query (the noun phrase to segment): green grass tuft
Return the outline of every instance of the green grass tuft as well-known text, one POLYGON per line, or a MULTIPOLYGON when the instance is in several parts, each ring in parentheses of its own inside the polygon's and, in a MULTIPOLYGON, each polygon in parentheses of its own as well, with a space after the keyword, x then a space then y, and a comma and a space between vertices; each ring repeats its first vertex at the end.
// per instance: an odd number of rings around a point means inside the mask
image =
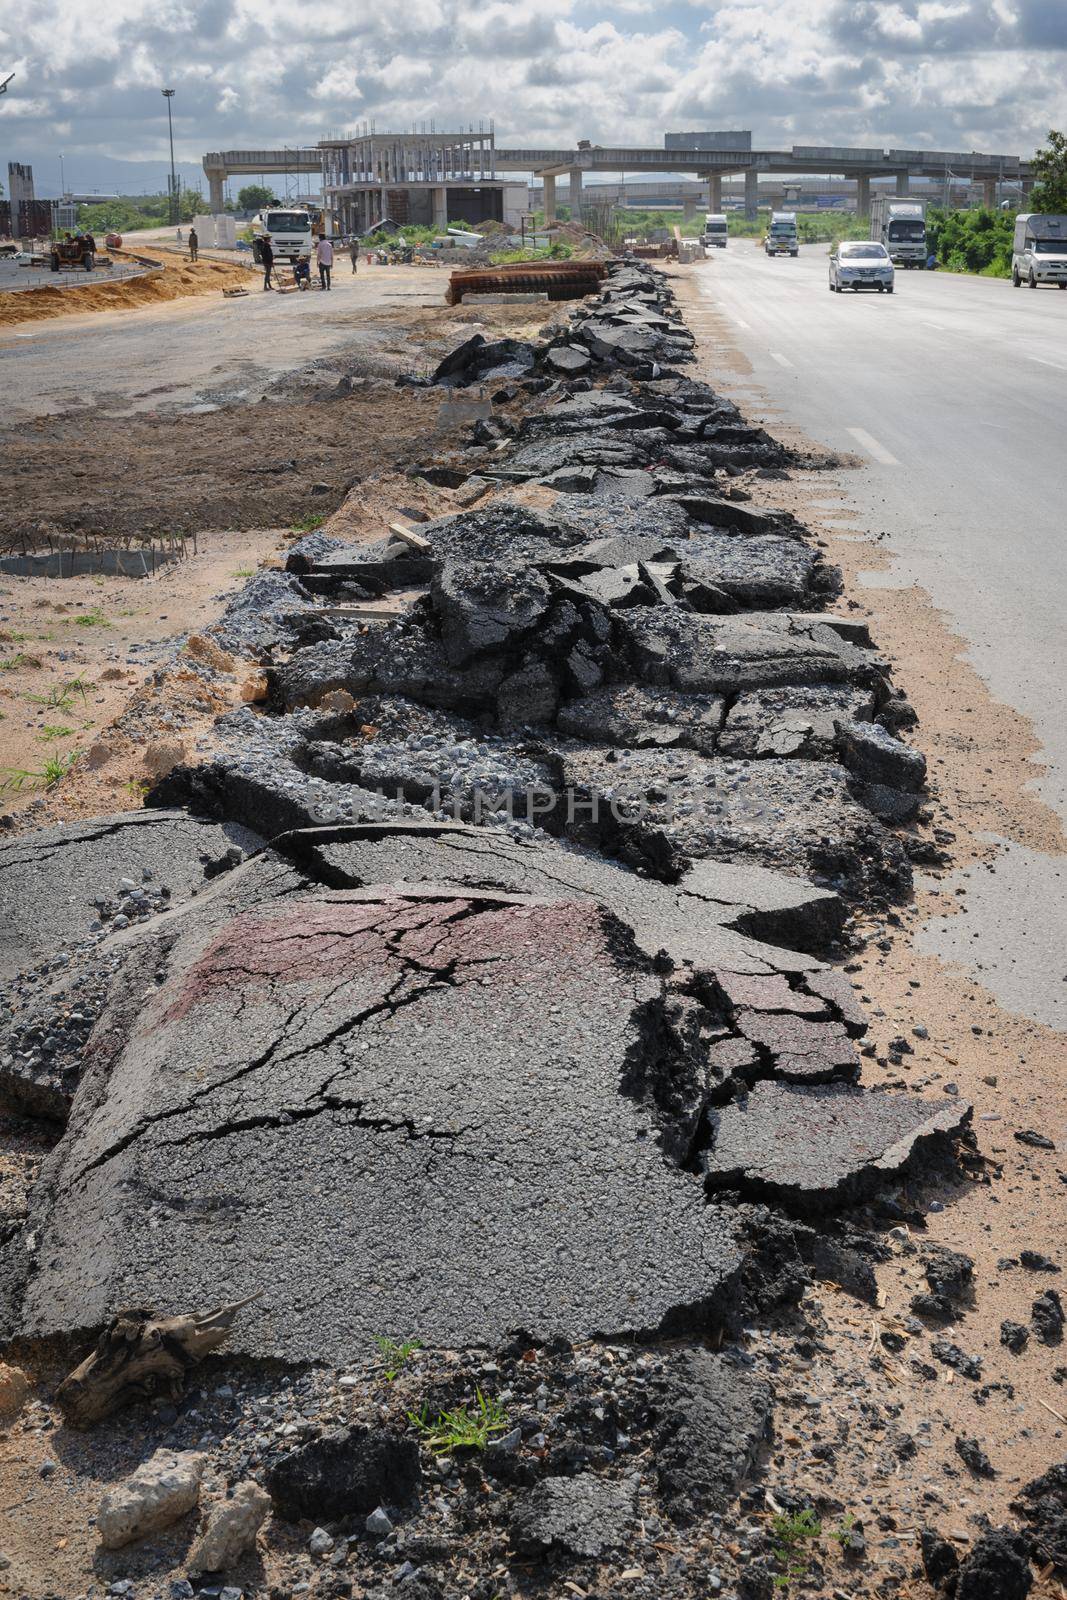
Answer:
POLYGON ((447 1454, 459 1448, 484 1449, 492 1437, 507 1431, 508 1419, 499 1401, 487 1398, 477 1389, 475 1407, 460 1406, 440 1413, 431 1420, 425 1408, 419 1413, 407 1412, 409 1422, 419 1431, 428 1447, 437 1455, 447 1454))

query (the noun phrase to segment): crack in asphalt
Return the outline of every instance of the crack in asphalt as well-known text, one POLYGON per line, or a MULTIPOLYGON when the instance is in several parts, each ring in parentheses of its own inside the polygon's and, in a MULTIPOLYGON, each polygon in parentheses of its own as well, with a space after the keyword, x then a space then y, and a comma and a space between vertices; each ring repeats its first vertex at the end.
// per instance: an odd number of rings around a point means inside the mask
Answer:
MULTIPOLYGON (((397 943, 414 929, 407 927, 389 931, 383 939, 402 970, 382 998, 351 1016, 327 1034, 285 1055, 278 1055, 290 1029, 307 1008, 302 1004, 289 1012, 273 1042, 261 1054, 225 1078, 217 1079, 191 1092, 182 1103, 141 1118, 135 1126, 81 1168, 68 1183, 71 1189, 124 1151, 157 1124, 190 1114, 210 1096, 230 1087, 275 1062, 282 1066, 327 1048, 381 1014, 392 1016, 438 989, 455 986, 462 958, 458 956, 436 968, 397 949, 397 943), (401 989, 415 974, 432 976, 432 981, 415 987, 398 999, 401 989)), ((281 1114, 264 1114, 264 1118, 243 1119, 243 1126, 280 1125, 331 1109, 346 1109, 343 1100, 331 1107, 328 1102, 329 1088, 352 1064, 345 1062, 320 1085, 315 1095, 328 1103, 281 1114)), ((442 920, 442 934, 424 954, 431 956, 457 924, 481 912, 480 906, 461 905, 442 920)), ((234 1122, 198 1136, 202 1138, 220 1137, 229 1131, 240 1131, 242 1124, 234 1122)), ((337 930, 343 937, 353 937, 380 929, 337 930)), ((464 964, 481 967, 497 958, 491 956, 484 961, 470 961, 464 964)), ((300 933, 282 936, 315 939, 312 933, 300 933)), ((188 1139, 163 1141, 171 1146, 186 1143, 188 1139)), ((331 996, 344 987, 343 981, 331 990, 331 996)), ((323 1010, 330 997, 326 997, 315 1010, 323 1010)), ((242 967, 252 977, 263 976, 242 967)), ((389 914, 394 908, 385 906, 382 913, 389 914)))

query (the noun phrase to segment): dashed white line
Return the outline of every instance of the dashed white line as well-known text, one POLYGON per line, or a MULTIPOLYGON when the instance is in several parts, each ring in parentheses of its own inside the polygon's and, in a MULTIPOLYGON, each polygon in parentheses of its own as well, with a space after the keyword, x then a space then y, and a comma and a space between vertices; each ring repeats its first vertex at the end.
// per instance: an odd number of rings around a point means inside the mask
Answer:
POLYGON ((794 364, 782 353, 771 351, 769 353, 772 359, 784 368, 794 368, 794 364))
POLYGON ((921 321, 921 325, 938 331, 947 331, 945 325, 931 321, 921 321))
POLYGON ((875 460, 885 465, 900 465, 898 459, 894 456, 869 433, 865 430, 851 426, 848 431, 852 436, 875 460))
POLYGON ((1032 356, 1027 357, 1027 359, 1042 365, 1058 370, 1067 371, 1067 364, 1032 356))
POLYGON ((747 322, 738 317, 734 316, 734 320, 737 326, 743 329, 747 330, 751 327, 747 322))

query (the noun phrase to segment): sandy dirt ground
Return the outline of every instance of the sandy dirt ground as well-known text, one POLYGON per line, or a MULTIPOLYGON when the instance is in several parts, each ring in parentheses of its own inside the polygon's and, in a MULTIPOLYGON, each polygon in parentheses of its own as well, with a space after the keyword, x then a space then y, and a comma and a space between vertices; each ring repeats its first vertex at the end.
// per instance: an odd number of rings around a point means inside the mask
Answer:
MULTIPOLYGON (((961 1550, 978 1535, 980 1515, 1003 1521, 1018 1487, 1067 1454, 1067 1356, 1062 1348, 1033 1340, 1016 1356, 999 1342, 1002 1320, 1028 1321, 1032 1299, 1063 1278, 1023 1269, 1019 1252, 1029 1248, 1062 1263, 1067 1178, 1062 1152, 1067 1121, 1064 1036, 1006 1010, 959 966, 916 953, 915 933, 930 916, 966 915, 966 893, 942 889, 947 867, 918 872, 915 900, 880 922, 868 919, 858 928, 866 943, 849 968, 872 1017, 862 1081, 935 1094, 954 1085, 973 1106, 982 1170, 961 1189, 913 1194, 914 1202, 935 1204, 913 1236, 964 1251, 975 1259, 975 1305, 944 1335, 983 1362, 980 1381, 970 1382, 930 1358, 930 1336, 909 1311, 910 1296, 924 1287, 917 1257, 903 1240, 896 1261, 878 1271, 885 1306, 864 1315, 845 1294, 825 1293, 826 1346, 807 1370, 806 1382, 827 1397, 853 1383, 866 1388, 893 1428, 918 1440, 918 1452, 904 1461, 886 1450, 886 1428, 841 1441, 832 1471, 812 1457, 813 1442, 782 1418, 782 1438, 796 1441, 778 1460, 785 1481, 872 1504, 894 1541, 927 1520, 951 1530, 961 1550), (978 1480, 955 1454, 957 1436, 977 1437, 993 1463, 995 1478, 978 1480), (1030 1129, 1050 1136, 1059 1149, 1032 1148, 1013 1136, 1030 1129)), ((932 800, 926 834, 945 848, 952 868, 993 857, 988 833, 1060 856, 1067 848, 1058 817, 1026 788, 1040 761, 1040 745, 1025 717, 993 699, 925 591, 864 585, 863 575, 887 569, 891 558, 850 510, 848 466, 844 470, 798 474, 756 487, 760 499, 795 511, 820 538, 827 558, 842 567, 845 594, 836 609, 864 618, 920 719, 910 737, 927 755, 932 800)), ((730 326, 678 271, 674 285, 701 349, 700 373, 786 442, 810 450, 814 444, 781 425, 770 398, 754 387, 748 361, 731 343, 730 326)), ((1034 1594, 1061 1592, 1049 1578, 1036 1584, 1034 1594)))
MULTIPOLYGON (((50 272, 41 272, 41 287, 0 297, 0 327, 28 324, 40 320, 142 307, 194 295, 219 293, 227 289, 248 289, 253 277, 251 269, 239 263, 205 260, 194 263, 166 251, 156 256, 163 268, 143 277, 108 283, 104 264, 85 276, 87 282, 61 289, 49 284, 50 272)), ((130 250, 114 251, 116 261, 130 261, 130 250)))

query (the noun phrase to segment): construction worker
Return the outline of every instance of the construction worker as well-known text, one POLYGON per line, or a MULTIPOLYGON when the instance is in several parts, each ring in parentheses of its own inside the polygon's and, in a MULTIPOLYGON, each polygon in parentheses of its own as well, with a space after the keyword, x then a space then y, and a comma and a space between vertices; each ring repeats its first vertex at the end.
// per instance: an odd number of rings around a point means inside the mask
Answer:
POLYGON ((331 241, 324 236, 318 239, 315 248, 316 261, 317 261, 320 280, 320 289, 329 290, 331 286, 331 274, 333 262, 333 249, 331 241))
POLYGON ((265 234, 260 237, 260 245, 261 261, 264 268, 264 291, 271 289, 271 277, 274 260, 273 249, 269 237, 265 234))
POLYGON ((352 273, 356 274, 358 267, 358 263, 360 244, 358 236, 353 235, 349 242, 348 251, 351 262, 352 273))
POLYGON ((191 262, 196 262, 198 258, 198 252, 199 242, 197 233, 195 227, 190 227, 188 239, 190 258, 191 262))

